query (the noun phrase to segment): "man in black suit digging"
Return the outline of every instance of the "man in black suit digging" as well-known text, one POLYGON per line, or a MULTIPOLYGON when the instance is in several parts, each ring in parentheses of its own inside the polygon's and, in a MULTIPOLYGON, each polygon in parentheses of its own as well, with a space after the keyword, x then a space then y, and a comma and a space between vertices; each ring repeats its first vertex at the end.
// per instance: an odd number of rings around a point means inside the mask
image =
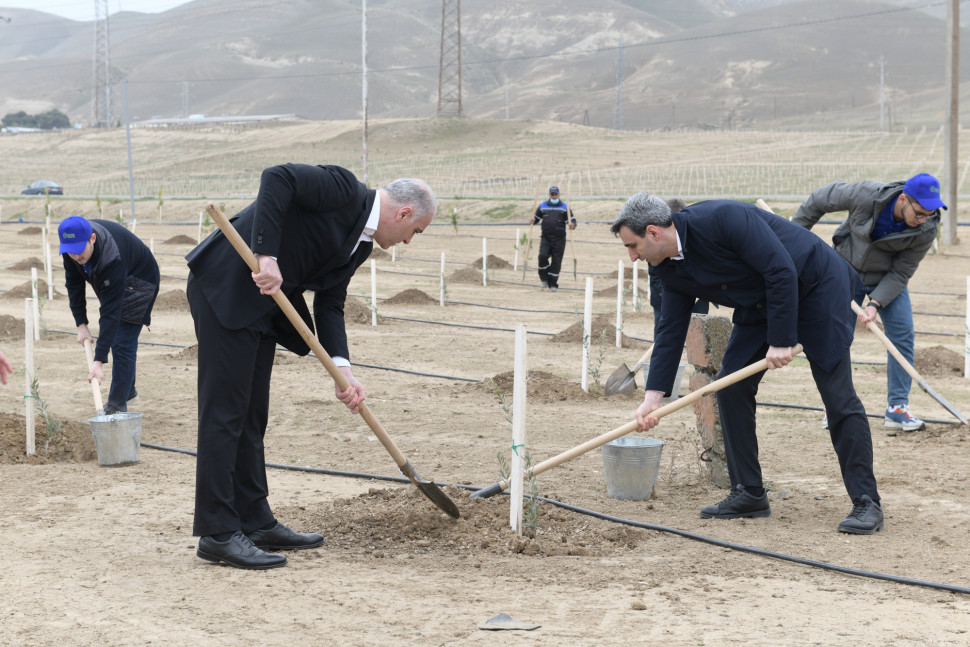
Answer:
POLYGON ((325 540, 320 534, 299 534, 276 520, 268 504, 263 439, 267 425, 271 373, 277 343, 303 356, 310 350, 270 296, 281 289, 310 327, 314 328, 302 293, 314 290, 313 308, 318 338, 352 386, 335 394, 354 414, 366 396, 363 385, 354 377, 350 363, 343 313, 348 283, 376 243, 385 249, 400 242, 407 243, 430 224, 436 209, 436 196, 423 180, 401 178, 377 190, 369 189, 347 170, 336 166, 285 164, 263 170, 256 200, 230 220, 256 255, 261 271, 253 274, 221 232, 215 232, 186 256, 190 270, 187 292, 198 341, 198 444, 194 536, 199 536, 198 557, 244 569, 266 569, 286 565, 286 557, 272 551, 319 547, 325 540))

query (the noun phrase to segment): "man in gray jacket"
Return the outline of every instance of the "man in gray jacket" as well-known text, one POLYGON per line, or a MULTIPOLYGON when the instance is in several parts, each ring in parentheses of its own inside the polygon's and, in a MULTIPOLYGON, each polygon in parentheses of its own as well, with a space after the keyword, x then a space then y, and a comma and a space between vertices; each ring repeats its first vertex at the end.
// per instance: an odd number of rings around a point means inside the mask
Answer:
MULTIPOLYGON (((791 221, 809 229, 826 213, 848 211, 848 215, 833 235, 834 248, 859 272, 864 287, 854 295, 859 304, 866 294, 870 297, 861 320, 868 322, 880 315, 886 335, 912 365, 914 358, 914 327, 908 282, 937 236, 939 209, 948 209, 941 199, 939 181, 929 174, 921 173, 907 180, 884 183, 867 180, 855 183, 835 182, 814 191, 793 216, 791 221)), ((891 355, 887 354, 887 408, 884 421, 886 427, 914 431, 925 428, 925 423, 909 411, 908 398, 912 380, 909 374, 891 355)))

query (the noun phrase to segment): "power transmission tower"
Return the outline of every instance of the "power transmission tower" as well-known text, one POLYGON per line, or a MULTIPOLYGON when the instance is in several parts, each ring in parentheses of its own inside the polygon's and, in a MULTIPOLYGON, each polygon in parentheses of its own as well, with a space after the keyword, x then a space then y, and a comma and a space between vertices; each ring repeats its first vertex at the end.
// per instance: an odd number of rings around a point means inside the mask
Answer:
POLYGON ((442 19, 440 65, 439 70, 439 88, 437 112, 437 117, 448 116, 462 116, 461 61, 461 45, 460 0, 442 0, 442 19))
POLYGON ((616 101, 614 111, 613 130, 619 130, 624 128, 624 121, 622 105, 622 88, 624 77, 624 47, 623 38, 621 37, 618 50, 617 69, 617 80, 616 101))
POLYGON ((108 17, 108 0, 95 0, 94 70, 94 95, 92 103, 92 124, 96 127, 109 127, 111 123, 111 110, 110 47, 108 17))

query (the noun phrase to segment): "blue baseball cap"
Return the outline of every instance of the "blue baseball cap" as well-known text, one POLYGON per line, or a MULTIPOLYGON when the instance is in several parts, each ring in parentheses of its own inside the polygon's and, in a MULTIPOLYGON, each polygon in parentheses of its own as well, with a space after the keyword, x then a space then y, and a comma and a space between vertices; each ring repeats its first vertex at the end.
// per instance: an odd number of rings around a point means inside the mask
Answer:
POLYGON ((70 216, 62 221, 59 226, 58 231, 60 241, 59 254, 80 254, 84 251, 92 233, 92 229, 90 224, 85 218, 78 216, 70 216))
POLYGON ((554 186, 550 187, 549 192, 551 194, 559 194, 559 189, 557 186, 554 186))
POLYGON ((947 206, 942 202, 941 198, 940 183, 936 178, 926 173, 920 173, 907 180, 903 189, 903 193, 913 198, 925 209, 931 212, 941 209, 947 210, 947 206))

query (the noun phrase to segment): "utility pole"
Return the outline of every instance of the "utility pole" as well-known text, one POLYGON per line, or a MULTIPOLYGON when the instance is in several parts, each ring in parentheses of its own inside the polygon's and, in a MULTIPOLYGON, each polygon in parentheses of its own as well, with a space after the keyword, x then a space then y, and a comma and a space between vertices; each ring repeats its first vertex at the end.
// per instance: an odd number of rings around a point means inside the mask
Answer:
POLYGON ((363 182, 366 186, 369 180, 368 161, 368 96, 367 73, 367 55, 366 0, 362 0, 362 138, 362 154, 363 182))
POLYGON ((946 116, 944 161, 945 167, 944 185, 948 209, 941 218, 942 229, 941 238, 944 245, 958 244, 957 225, 958 206, 957 202, 958 190, 958 176, 957 172, 958 156, 959 112, 959 0, 949 0, 947 4, 947 31, 945 52, 946 58, 945 72, 946 76, 946 116))
POLYGON ((884 89, 885 81, 885 76, 884 67, 885 61, 883 56, 880 56, 879 66, 880 64, 880 90, 879 94, 880 100, 880 132, 884 131, 885 98, 885 93, 884 89))
POLYGON ((462 116, 462 87, 461 41, 460 0, 442 0, 442 18, 441 41, 439 73, 439 90, 437 112, 437 117, 448 116, 462 116))
POLYGON ((624 128, 624 122, 622 104, 622 88, 624 77, 624 43, 621 35, 618 49, 617 68, 617 80, 616 99, 614 111, 613 130, 621 130, 624 128))
POLYGON ((94 96, 92 104, 92 125, 96 127, 110 127, 112 118, 111 111, 110 45, 108 15, 108 0, 95 0, 94 68, 94 96))

